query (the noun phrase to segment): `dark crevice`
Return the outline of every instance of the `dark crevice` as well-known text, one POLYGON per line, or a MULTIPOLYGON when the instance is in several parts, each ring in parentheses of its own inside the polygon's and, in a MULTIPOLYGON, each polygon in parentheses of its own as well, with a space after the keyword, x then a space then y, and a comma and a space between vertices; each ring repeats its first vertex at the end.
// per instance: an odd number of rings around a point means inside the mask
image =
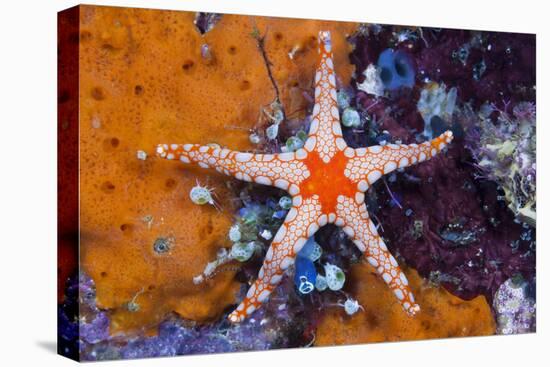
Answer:
POLYGON ((222 14, 213 13, 197 12, 195 18, 194 23, 198 31, 203 35, 212 29, 221 18, 222 14))

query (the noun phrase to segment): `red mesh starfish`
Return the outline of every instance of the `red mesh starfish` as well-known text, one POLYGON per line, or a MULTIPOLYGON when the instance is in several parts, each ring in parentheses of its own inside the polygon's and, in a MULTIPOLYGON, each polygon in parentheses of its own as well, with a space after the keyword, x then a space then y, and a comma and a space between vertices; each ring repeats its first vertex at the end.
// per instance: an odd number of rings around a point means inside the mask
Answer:
POLYGON ((214 168, 218 171, 245 181, 274 186, 288 191, 292 198, 292 205, 282 225, 274 237, 256 281, 250 288, 245 299, 229 316, 230 321, 239 322, 255 311, 268 297, 281 280, 286 269, 294 263, 295 257, 307 240, 322 226, 332 222, 343 229, 390 288, 406 312, 413 315, 420 310, 408 286, 408 282, 395 259, 390 253, 369 217, 364 200, 364 192, 386 173, 430 159, 452 141, 452 133, 448 131, 433 140, 420 144, 375 146, 355 149, 348 147, 342 136, 336 97, 336 90, 331 48, 330 33, 322 30, 319 34, 319 63, 315 77, 315 103, 308 137, 303 148, 293 152, 274 154, 251 154, 213 147, 190 144, 162 144, 157 146, 157 154, 162 158, 179 160, 185 163, 196 163, 203 168, 214 168))

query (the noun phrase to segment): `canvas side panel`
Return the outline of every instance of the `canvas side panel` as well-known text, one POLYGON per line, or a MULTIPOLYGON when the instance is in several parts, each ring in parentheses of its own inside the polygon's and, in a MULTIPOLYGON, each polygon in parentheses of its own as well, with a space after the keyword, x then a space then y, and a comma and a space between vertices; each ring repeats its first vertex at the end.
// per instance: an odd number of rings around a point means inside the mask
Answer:
POLYGON ((79 360, 78 343, 79 332, 77 323, 78 315, 78 286, 79 204, 79 181, 78 177, 79 157, 78 151, 79 119, 79 22, 80 8, 77 6, 58 13, 58 123, 57 127, 58 135, 58 220, 58 353, 74 360, 79 360))

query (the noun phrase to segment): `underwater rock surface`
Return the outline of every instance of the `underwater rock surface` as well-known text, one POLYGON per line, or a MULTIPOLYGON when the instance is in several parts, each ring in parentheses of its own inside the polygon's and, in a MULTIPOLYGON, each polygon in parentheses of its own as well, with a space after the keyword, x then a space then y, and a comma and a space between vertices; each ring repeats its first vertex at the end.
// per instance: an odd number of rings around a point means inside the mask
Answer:
MULTIPOLYGON (((534 145, 532 138, 535 128, 535 38, 531 35, 439 29, 365 25, 350 41, 356 46, 349 58, 356 67, 356 79, 352 81, 352 105, 363 116, 365 131, 350 129, 344 132, 348 140, 360 145, 372 144, 380 139, 410 143, 423 140, 432 129, 452 129, 455 137, 446 154, 414 167, 374 187, 371 193, 369 210, 377 214, 390 250, 396 253, 425 278, 443 286, 453 294, 464 299, 471 299, 481 294, 491 301, 500 284, 519 273, 530 279, 534 274, 536 249, 533 222, 523 224, 517 210, 508 210, 506 197, 512 197, 510 181, 497 180, 495 176, 506 177, 518 171, 518 164, 510 165, 502 155, 493 154, 494 160, 490 161, 489 138, 480 141, 481 121, 503 141, 509 140, 510 156, 521 156, 529 169, 531 186, 528 191, 530 203, 534 202, 534 145), (378 56, 389 45, 406 53, 416 62, 416 80, 412 89, 405 88, 384 94, 381 98, 360 89, 369 66, 376 63, 378 56), (524 112, 526 104, 530 107, 522 118, 498 122, 499 114, 506 118, 519 108, 524 112), (444 91, 433 93, 443 86, 444 91)), ((528 200, 510 198, 524 203, 528 200)))

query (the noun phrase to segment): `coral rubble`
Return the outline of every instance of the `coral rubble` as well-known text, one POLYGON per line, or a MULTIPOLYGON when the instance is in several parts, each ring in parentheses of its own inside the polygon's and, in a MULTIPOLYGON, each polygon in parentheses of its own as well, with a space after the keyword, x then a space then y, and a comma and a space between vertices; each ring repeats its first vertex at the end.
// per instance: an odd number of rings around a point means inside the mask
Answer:
POLYGON ((533 332, 536 330, 536 304, 534 291, 535 287, 534 279, 529 282, 519 275, 509 279, 501 285, 495 295, 493 305, 496 315, 497 325, 497 329, 500 334, 513 334, 533 332))
POLYGON ((509 207, 520 220, 532 226, 536 225, 536 112, 534 102, 521 102, 514 106, 512 113, 500 110, 493 106, 485 106, 476 117, 470 110, 464 112, 463 116, 464 121, 469 123, 466 143, 475 159, 483 177, 496 182, 500 184, 509 207), (491 117, 496 114, 495 122, 491 117))

